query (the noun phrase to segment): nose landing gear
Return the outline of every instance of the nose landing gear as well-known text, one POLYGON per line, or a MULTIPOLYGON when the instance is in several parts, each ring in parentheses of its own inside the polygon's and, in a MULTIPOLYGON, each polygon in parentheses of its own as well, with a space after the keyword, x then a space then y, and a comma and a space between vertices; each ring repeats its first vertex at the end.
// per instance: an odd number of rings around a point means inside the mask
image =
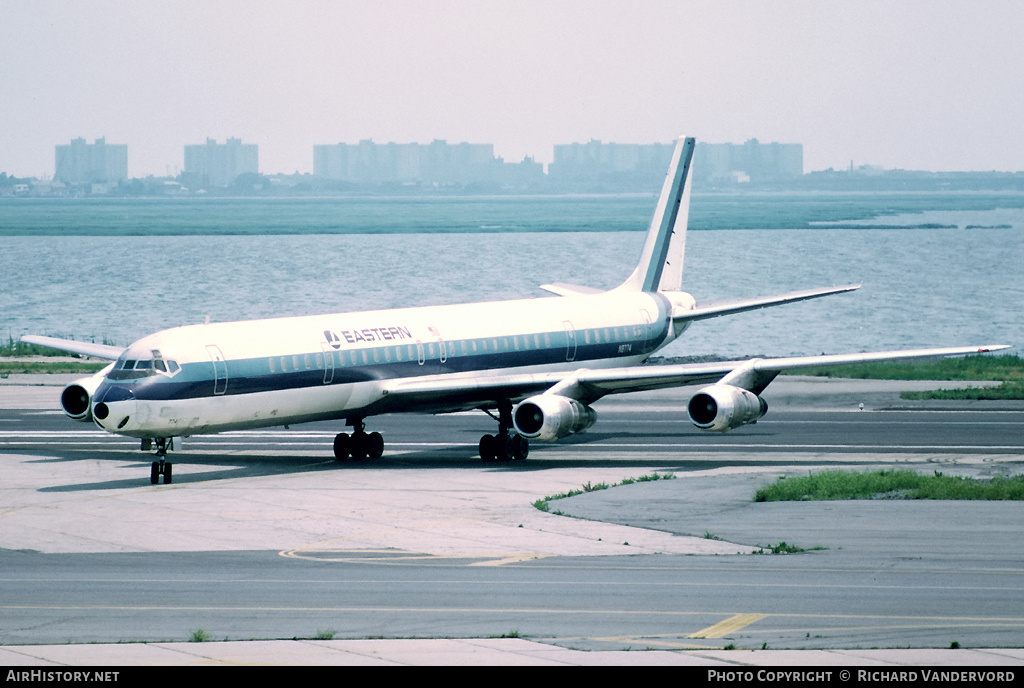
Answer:
POLYGON ((164 480, 164 484, 170 484, 172 481, 172 463, 165 460, 168 449, 173 449, 173 439, 169 440, 166 438, 157 438, 156 440, 143 440, 142 445, 143 451, 149 451, 155 441, 157 449, 156 454, 158 460, 151 463, 151 472, 150 476, 152 484, 158 484, 161 474, 164 480))

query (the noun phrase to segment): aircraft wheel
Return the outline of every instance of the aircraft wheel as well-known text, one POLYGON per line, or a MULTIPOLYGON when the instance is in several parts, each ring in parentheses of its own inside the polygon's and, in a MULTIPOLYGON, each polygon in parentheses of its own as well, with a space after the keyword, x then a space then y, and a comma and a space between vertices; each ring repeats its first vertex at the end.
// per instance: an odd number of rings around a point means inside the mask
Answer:
POLYGON ((334 438, 333 449, 336 460, 341 461, 345 461, 351 457, 352 449, 352 444, 351 437, 345 433, 340 433, 334 438))
POLYGON ((505 461, 512 460, 514 456, 514 441, 512 437, 506 434, 506 435, 496 437, 496 443, 497 447, 496 458, 501 461, 505 461))
POLYGON ((517 434, 513 438, 513 458, 517 460, 523 460, 527 458, 529 453, 529 441, 527 438, 517 434))
POLYGON ((496 460, 497 456, 497 447, 498 443, 496 438, 492 435, 483 435, 479 443, 479 452, 483 461, 488 462, 496 460))
POLYGON ((160 470, 159 463, 154 461, 151 465, 151 484, 158 484, 159 482, 160 470))
POLYGON ((171 484, 172 480, 172 463, 166 462, 163 466, 164 485, 171 484))
POLYGON ((365 433, 353 433, 351 440, 351 445, 350 454, 352 459, 358 461, 366 460, 368 453, 368 435, 365 433))
POLYGON ((380 432, 371 432, 366 437, 366 452, 370 459, 379 459, 383 455, 384 449, 384 440, 380 432))

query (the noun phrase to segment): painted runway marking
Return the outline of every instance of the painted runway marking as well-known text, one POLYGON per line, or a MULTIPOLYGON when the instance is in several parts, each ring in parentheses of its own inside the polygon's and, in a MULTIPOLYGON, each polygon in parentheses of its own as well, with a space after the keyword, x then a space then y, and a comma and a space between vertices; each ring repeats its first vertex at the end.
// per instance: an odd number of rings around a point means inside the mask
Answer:
POLYGON ((718 623, 689 635, 687 637, 695 639, 700 638, 721 638, 731 633, 733 633, 762 619, 767 618, 765 614, 750 613, 735 615, 718 623))

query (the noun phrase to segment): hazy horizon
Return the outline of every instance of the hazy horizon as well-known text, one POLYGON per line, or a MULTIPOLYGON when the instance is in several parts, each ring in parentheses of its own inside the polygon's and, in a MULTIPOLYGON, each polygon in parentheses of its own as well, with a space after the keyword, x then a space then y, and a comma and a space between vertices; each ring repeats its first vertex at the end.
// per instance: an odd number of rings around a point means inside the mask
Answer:
POLYGON ((529 156, 549 164, 554 145, 595 140, 621 143, 666 143, 683 134, 711 143, 759 141, 804 144, 804 171, 864 165, 934 171, 1024 171, 1024 4, 1005 1, 720 2, 511 1, 498 3, 385 0, 378 2, 199 2, 191 0, 139 3, 120 0, 74 3, 2 2, 0 101, 5 104, 0 140, 0 171, 19 177, 53 176, 54 147, 79 137, 129 145, 129 177, 160 176, 182 170, 184 146, 233 137, 258 145, 262 173, 312 172, 312 146, 369 139, 379 143, 447 142, 494 143, 495 154, 512 163, 529 156))

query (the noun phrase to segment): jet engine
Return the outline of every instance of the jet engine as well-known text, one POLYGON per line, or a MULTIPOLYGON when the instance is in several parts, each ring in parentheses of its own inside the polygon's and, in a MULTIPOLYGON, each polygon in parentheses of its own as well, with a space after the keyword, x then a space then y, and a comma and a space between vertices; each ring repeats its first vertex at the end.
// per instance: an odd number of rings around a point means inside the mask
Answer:
POLYGON ((513 422, 517 433, 529 439, 537 439, 543 441, 554 441, 566 436, 585 430, 596 422, 596 412, 588 406, 576 400, 554 394, 543 394, 526 399, 517 406, 513 415, 513 422))
POLYGON ((687 409, 693 424, 703 430, 723 432, 754 422, 763 416, 767 410, 767 403, 759 396, 750 391, 729 385, 718 384, 701 389, 690 399, 687 409))
POLYGON ((86 422, 92 422, 91 398, 111 367, 109 366, 92 376, 73 381, 63 389, 60 400, 61 406, 66 415, 74 420, 86 422))

